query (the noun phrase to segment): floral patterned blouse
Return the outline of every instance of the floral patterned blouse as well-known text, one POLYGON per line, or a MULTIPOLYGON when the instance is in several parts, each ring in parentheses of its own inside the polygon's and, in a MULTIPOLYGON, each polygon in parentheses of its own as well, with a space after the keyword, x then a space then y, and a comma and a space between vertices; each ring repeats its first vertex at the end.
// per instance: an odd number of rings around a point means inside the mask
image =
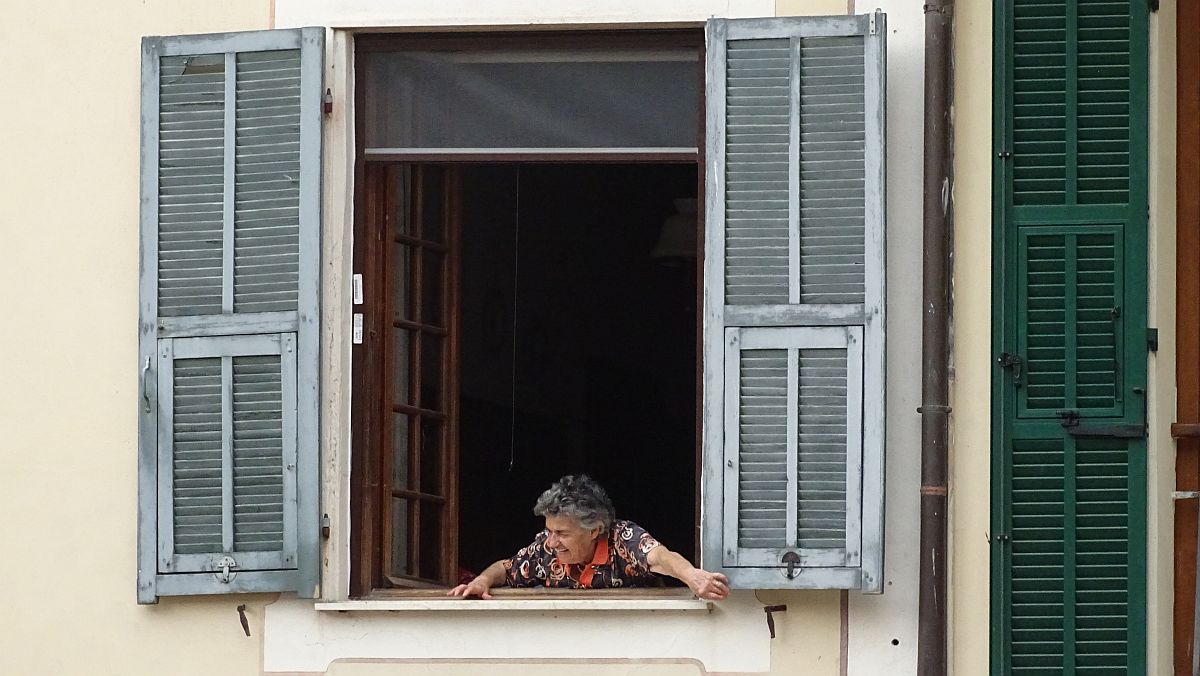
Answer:
POLYGON ((534 587, 539 586, 574 589, 661 586, 663 581, 651 571, 646 555, 661 544, 635 522, 617 519, 613 524, 606 539, 600 540, 591 564, 563 564, 546 544, 549 532, 543 529, 531 544, 521 549, 511 559, 504 561, 507 585, 511 587, 534 587))

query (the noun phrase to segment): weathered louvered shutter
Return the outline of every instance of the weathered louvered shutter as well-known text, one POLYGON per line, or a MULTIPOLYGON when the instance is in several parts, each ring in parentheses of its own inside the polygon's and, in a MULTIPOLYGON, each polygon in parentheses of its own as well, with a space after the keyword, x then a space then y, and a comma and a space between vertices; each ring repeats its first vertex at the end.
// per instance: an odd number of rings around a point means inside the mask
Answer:
POLYGON ((710 21, 708 27, 704 369, 704 566, 725 572, 736 587, 881 589, 884 414, 884 14, 854 16, 710 21))
POLYGON ((993 674, 1087 673, 1145 674, 1147 290, 1146 65, 1147 4, 1135 1, 1079 0, 1068 3, 1007 0, 996 3, 996 290, 1000 299, 995 316, 996 343, 993 542, 993 674))
POLYGON ((316 593, 319 567, 317 437, 321 93, 324 29, 300 29, 196 36, 152 37, 143 39, 142 123, 138 602, 151 603, 160 595, 207 594, 246 591, 295 591, 308 598, 316 593))

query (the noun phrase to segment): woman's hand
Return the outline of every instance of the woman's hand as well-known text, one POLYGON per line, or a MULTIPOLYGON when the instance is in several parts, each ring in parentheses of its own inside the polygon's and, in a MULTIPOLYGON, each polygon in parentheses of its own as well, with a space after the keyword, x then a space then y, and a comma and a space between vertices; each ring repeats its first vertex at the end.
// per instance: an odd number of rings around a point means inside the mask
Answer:
POLYGON ((484 576, 478 576, 469 583, 456 586, 447 593, 448 596, 459 596, 468 597, 475 596, 484 599, 492 599, 493 597, 490 593, 491 586, 489 582, 484 576))
POLYGON ((447 593, 448 596, 477 597, 484 599, 493 599, 490 591, 492 587, 504 584, 506 573, 506 560, 502 559, 492 564, 469 583, 456 586, 447 593))
POLYGON ((725 575, 718 573, 713 573, 702 569, 694 568, 684 576, 684 581, 698 598, 709 600, 723 600, 727 598, 729 591, 728 580, 725 575))
POLYGON ((685 558, 664 546, 660 545, 647 552, 647 561, 652 572, 669 575, 685 583, 698 598, 709 600, 725 600, 729 592, 728 580, 725 575, 711 572, 692 566, 685 558))

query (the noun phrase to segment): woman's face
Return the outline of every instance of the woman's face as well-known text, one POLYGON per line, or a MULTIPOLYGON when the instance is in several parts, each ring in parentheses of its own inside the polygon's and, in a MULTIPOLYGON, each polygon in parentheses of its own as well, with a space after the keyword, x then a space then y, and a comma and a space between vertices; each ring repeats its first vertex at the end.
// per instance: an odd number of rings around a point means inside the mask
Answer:
POLYGON ((545 516, 545 526, 549 533, 546 545, 553 550, 560 561, 567 564, 580 564, 590 562, 594 554, 598 538, 603 529, 599 527, 589 530, 582 527, 572 517, 560 516, 545 516))

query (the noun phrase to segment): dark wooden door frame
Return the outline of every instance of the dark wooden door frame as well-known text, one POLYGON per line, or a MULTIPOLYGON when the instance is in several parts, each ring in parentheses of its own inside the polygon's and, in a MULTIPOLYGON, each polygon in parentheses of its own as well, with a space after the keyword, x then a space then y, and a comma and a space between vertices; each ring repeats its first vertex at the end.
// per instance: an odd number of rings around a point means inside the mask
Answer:
MULTIPOLYGON (((1177 439, 1176 491, 1200 491, 1200 411, 1200 267, 1195 266, 1200 257, 1200 36, 1195 29, 1200 23, 1200 0, 1179 0, 1177 21, 1177 108, 1176 323, 1176 353, 1177 423, 1172 430, 1177 439)), ((1198 511, 1200 499, 1181 499, 1174 503, 1174 545, 1173 662, 1175 675, 1192 675, 1196 592, 1198 511)))

